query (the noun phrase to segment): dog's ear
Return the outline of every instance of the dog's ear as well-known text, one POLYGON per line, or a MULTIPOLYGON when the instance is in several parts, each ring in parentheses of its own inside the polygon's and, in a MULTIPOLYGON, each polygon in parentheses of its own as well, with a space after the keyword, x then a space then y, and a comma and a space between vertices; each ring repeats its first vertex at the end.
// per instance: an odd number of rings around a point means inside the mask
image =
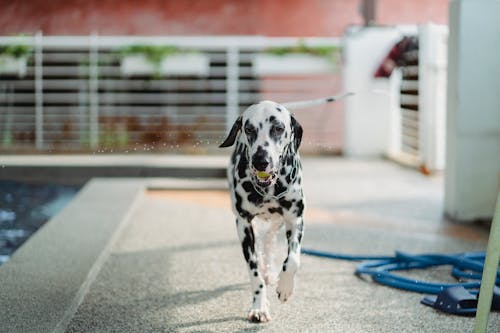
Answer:
POLYGON ((241 116, 237 118, 237 119, 233 125, 230 131, 230 132, 224 142, 219 146, 220 148, 229 147, 233 145, 236 139, 238 133, 242 126, 242 118, 241 116))
POLYGON ((294 139, 294 145, 295 151, 298 151, 302 138, 303 131, 302 127, 292 114, 291 119, 291 125, 293 133, 294 139))

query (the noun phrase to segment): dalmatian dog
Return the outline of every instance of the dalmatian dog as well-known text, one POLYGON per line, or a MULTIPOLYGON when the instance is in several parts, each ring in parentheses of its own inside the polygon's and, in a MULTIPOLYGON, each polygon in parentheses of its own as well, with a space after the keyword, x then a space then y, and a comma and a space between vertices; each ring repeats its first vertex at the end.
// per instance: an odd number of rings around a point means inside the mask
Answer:
POLYGON ((278 279, 276 291, 279 300, 284 303, 290 298, 294 290, 295 275, 300 265, 301 242, 303 237, 305 200, 302 187, 302 170, 299 153, 303 130, 301 126, 289 110, 311 106, 335 101, 346 96, 333 96, 320 99, 283 104, 267 101, 252 105, 236 120, 227 137, 220 147, 229 147, 235 145, 228 169, 228 178, 233 211, 236 217, 237 230, 250 276, 252 292, 252 305, 247 318, 252 322, 266 322, 270 320, 269 305, 267 297, 268 290, 273 282, 268 268, 271 264, 270 244, 276 233, 284 223, 288 245, 287 256, 283 263, 278 279), (256 249, 256 232, 259 223, 269 224, 264 243, 263 256, 256 249))

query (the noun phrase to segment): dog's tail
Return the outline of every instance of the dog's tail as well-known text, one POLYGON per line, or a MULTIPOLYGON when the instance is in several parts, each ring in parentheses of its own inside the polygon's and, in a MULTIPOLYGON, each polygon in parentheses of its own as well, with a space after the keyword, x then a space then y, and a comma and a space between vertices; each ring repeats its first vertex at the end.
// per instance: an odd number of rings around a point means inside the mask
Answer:
POLYGON ((292 110, 306 108, 324 104, 340 100, 349 96, 351 96, 355 94, 351 92, 349 92, 341 95, 337 95, 316 99, 301 101, 282 103, 281 104, 289 110, 292 110))

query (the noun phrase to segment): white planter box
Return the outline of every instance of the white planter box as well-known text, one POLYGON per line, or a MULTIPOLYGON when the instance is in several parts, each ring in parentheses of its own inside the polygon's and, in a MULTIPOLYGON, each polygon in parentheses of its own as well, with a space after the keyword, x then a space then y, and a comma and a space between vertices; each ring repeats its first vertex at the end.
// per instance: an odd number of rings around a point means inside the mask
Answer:
POLYGON ((20 77, 25 77, 27 70, 27 57, 16 58, 12 56, 6 55, 0 55, 0 75, 17 75, 20 77))
POLYGON ((253 60, 253 74, 257 76, 266 75, 299 75, 322 74, 327 74, 335 72, 336 67, 334 63, 324 58, 306 54, 289 54, 283 55, 257 54, 253 60))
POLYGON ((160 64, 159 68, 157 68, 143 55, 132 55, 124 57, 121 63, 121 71, 124 76, 144 75, 152 75, 156 74, 163 75, 186 76, 208 76, 209 72, 209 57, 203 54, 191 53, 187 53, 185 54, 177 54, 165 57, 160 64))

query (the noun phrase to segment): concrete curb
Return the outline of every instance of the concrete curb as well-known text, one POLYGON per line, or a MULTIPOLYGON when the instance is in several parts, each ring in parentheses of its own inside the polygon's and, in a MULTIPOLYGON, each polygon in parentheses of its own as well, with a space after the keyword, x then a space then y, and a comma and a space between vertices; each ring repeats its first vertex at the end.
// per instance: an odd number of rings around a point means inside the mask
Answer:
POLYGON ((0 179, 10 180, 74 184, 83 184, 93 178, 98 177, 116 178, 131 177, 162 177, 193 178, 197 177, 210 178, 225 178, 228 161, 228 156, 221 156, 139 155, 60 155, 52 156, 40 155, 0 156, 0 179))
POLYGON ((191 179, 167 178, 149 178, 145 180, 146 182, 146 186, 148 190, 228 190, 228 184, 226 179, 201 179, 203 178, 191 179))
POLYGON ((95 179, 85 186, 71 203, 59 214, 52 219, 21 247, 6 264, 0 268, 0 316, 0 332, 63 332, 83 299, 90 285, 94 280, 107 257, 110 249, 144 191, 144 181, 120 179, 95 179))

